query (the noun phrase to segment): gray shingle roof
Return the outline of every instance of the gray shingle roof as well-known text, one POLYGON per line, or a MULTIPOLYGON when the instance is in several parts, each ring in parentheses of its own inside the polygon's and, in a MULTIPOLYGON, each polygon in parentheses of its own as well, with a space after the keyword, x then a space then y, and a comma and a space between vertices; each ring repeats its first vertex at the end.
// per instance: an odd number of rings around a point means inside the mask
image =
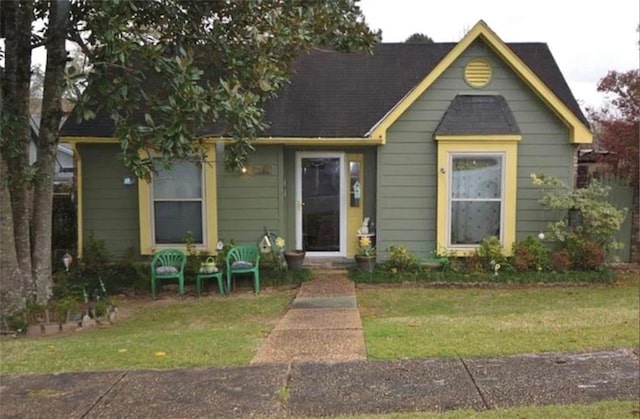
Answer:
MULTIPOLYGON (((294 73, 290 83, 284 87, 277 97, 265 104, 266 119, 271 125, 263 136, 294 137, 362 137, 378 122, 413 88, 424 79, 457 43, 414 44, 383 43, 376 46, 373 54, 357 53, 348 54, 321 50, 316 50, 299 58, 294 65, 294 73)), ((542 43, 509 43, 507 44, 583 123, 588 124, 546 44, 542 43)), ((93 136, 110 137, 113 132, 113 123, 106 112, 99 112, 95 120, 78 123, 73 115, 67 121, 62 131, 62 136, 93 136)), ((220 135, 214 130, 208 130, 205 135, 220 135)))
POLYGON ((435 135, 489 135, 494 134, 499 135, 520 134, 520 130, 514 117, 504 97, 499 95, 457 95, 451 103, 435 131, 435 135))

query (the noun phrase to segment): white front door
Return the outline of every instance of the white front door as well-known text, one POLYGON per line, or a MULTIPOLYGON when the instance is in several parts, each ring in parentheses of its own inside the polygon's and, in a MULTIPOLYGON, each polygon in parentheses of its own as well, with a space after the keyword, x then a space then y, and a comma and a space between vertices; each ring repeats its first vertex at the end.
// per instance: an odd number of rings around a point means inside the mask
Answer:
POLYGON ((345 165, 343 153, 308 152, 301 152, 296 154, 296 247, 306 251, 308 256, 346 256, 346 201, 344 169, 345 165))

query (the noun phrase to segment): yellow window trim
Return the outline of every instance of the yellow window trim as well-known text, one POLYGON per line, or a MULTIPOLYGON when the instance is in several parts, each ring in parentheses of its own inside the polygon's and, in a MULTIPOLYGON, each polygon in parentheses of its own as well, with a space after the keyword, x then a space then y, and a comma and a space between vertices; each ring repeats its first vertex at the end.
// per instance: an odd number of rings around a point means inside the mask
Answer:
MULTIPOLYGON (((203 227, 205 230, 203 236, 204 245, 196 245, 196 249, 205 251, 215 255, 218 238, 217 213, 217 205, 216 152, 214 145, 208 145, 207 150, 207 156, 208 160, 203 164, 204 174, 204 194, 203 198, 205 205, 205 210, 203 227)), ((150 255, 163 248, 176 248, 186 251, 186 247, 180 244, 156 245, 152 242, 151 195, 151 183, 142 180, 138 180, 138 196, 140 235, 140 251, 142 255, 150 255)))
POLYGON ((570 130, 570 142, 579 144, 592 142, 592 134, 590 130, 539 78, 488 26, 484 21, 480 20, 419 84, 397 103, 372 129, 368 134, 372 138, 386 142, 386 134, 388 129, 462 54, 475 40, 481 38, 489 45, 496 54, 500 56, 564 123, 570 130))
POLYGON ((494 142, 506 142, 521 141, 522 137, 521 135, 490 135, 492 136, 484 135, 436 135, 435 138, 438 141, 472 141, 486 141, 488 140, 494 142))
POLYGON ((507 256, 511 255, 512 246, 515 241, 516 233, 517 176, 517 162, 518 152, 517 141, 508 141, 495 140, 490 136, 486 136, 479 142, 463 141, 449 141, 441 140, 438 144, 438 170, 437 193, 437 240, 440 246, 457 256, 469 256, 475 252, 476 246, 462 247, 447 247, 448 240, 447 233, 449 226, 448 198, 449 160, 450 153, 476 152, 481 153, 501 153, 505 154, 504 166, 505 170, 504 177, 504 188, 503 241, 503 254, 507 256))

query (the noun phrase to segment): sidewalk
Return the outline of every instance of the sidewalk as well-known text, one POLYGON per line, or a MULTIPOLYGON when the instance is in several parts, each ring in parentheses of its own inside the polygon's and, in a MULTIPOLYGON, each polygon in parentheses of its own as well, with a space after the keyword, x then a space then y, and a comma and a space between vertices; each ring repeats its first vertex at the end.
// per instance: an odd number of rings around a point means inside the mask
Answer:
POLYGON ((390 361, 366 361, 364 342, 353 284, 344 278, 330 277, 303 284, 288 312, 258 351, 251 365, 242 367, 99 372, 0 376, 0 418, 95 418, 235 417, 266 416, 272 417, 365 414, 424 411, 443 411, 467 408, 479 410, 528 405, 591 403, 606 400, 638 400, 640 377, 637 353, 625 349, 593 353, 524 355, 494 358, 461 358, 390 361))

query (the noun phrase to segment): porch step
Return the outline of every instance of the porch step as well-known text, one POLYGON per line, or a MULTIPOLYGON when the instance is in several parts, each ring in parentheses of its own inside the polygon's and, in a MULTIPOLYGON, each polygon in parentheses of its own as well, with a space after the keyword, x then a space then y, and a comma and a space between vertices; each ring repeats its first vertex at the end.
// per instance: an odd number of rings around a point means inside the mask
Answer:
POLYGON ((342 270, 346 269, 355 263, 353 258, 336 257, 337 258, 326 258, 305 257, 303 265, 306 268, 313 270, 342 270))

